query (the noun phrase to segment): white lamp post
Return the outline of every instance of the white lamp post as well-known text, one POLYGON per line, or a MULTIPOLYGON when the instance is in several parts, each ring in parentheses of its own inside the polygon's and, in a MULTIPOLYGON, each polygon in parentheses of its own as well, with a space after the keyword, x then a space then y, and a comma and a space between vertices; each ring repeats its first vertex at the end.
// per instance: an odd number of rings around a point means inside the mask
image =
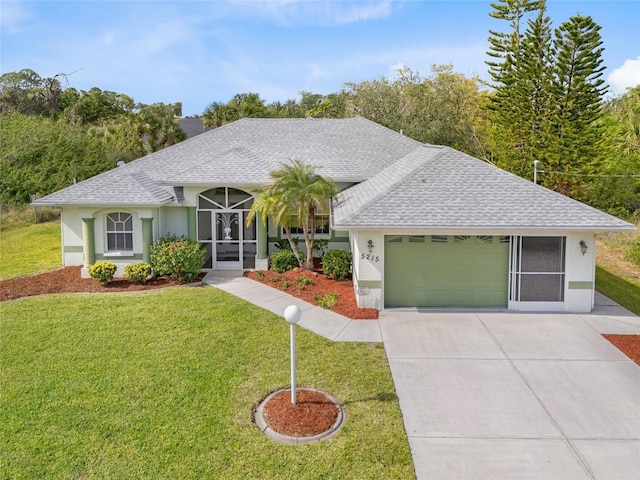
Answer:
POLYGON ((296 325, 299 321, 301 317, 301 310, 296 305, 289 305, 284 312, 284 318, 290 325, 290 346, 291 368, 291 403, 296 405, 296 343, 295 339, 296 325))

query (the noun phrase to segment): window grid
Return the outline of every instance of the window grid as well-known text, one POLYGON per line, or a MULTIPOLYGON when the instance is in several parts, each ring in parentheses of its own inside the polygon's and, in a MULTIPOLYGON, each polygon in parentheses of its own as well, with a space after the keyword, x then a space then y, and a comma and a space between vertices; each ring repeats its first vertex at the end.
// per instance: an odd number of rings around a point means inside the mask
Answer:
POLYGON ((106 219, 107 226, 106 230, 107 238, 107 252, 133 251, 133 219, 131 214, 123 212, 116 212, 114 213, 107 214, 106 219))

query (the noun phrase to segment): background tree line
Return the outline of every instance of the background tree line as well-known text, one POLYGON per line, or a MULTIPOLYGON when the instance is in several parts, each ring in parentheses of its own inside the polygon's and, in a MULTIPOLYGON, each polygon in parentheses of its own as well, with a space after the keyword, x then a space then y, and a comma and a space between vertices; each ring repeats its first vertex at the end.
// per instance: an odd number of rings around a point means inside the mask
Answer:
POLYGON ((47 79, 26 68, 18 72, 9 72, 0 76, 0 194, 1 205, 21 205, 29 202, 32 195, 42 196, 115 167, 119 161, 129 161, 183 140, 187 137, 176 121, 181 112, 181 103, 169 105, 160 103, 149 105, 137 103, 128 95, 92 88, 88 91, 79 91, 74 88, 62 88, 68 76, 61 74, 47 79))
MULTIPOLYGON (((590 17, 574 16, 553 29, 544 0, 498 0, 489 14, 505 26, 501 31, 489 31, 488 49, 491 84, 453 71, 452 65, 434 65, 426 77, 405 67, 394 76, 343 84, 340 91, 326 95, 302 91, 298 98, 267 104, 258 93, 238 93, 227 102, 213 101, 201 114, 206 126, 215 127, 243 118, 341 118, 360 115, 422 142, 451 146, 532 180, 534 160, 539 162, 538 183, 601 209, 629 219, 636 219, 640 212, 640 85, 620 96, 606 98, 607 90, 603 77, 601 28, 590 17)), ((0 76, 0 157, 3 173, 0 183, 0 197, 3 203, 25 203, 32 193, 44 194, 114 166, 118 160, 127 161, 184 139, 175 121, 181 105, 139 105, 125 95, 94 88, 87 92, 61 87, 64 75, 43 79, 29 69, 0 76)))

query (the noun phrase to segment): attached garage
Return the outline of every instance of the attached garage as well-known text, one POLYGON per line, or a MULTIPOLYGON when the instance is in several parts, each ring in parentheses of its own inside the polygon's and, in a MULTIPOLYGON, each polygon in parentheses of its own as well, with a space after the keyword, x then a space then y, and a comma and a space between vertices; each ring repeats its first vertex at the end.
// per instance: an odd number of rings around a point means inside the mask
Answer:
POLYGON ((506 308, 508 301, 509 277, 509 236, 482 236, 460 235, 455 236, 433 235, 389 235, 385 237, 384 272, 384 307, 479 307, 506 308))

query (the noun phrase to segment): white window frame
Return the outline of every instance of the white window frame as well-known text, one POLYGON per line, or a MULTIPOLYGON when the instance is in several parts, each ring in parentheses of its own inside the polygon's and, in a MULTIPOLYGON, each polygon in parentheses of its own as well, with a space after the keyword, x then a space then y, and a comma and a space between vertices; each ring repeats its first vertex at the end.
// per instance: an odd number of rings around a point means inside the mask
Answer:
MULTIPOLYGON (((118 211, 116 212, 110 212, 105 215, 105 256, 132 256, 134 253, 134 235, 133 214, 128 212, 118 211), (125 236, 129 235, 130 249, 126 249, 111 248, 109 241, 109 237, 111 234, 115 235, 115 242, 117 248, 118 240, 118 236, 125 236), (115 229, 115 230, 109 228, 110 221, 116 224, 120 223, 124 225, 122 230, 115 229), (130 219, 131 225, 130 230, 126 230, 126 224, 130 219), (111 216, 117 216, 117 220, 111 216)), ((127 241, 125 237, 124 245, 127 246, 127 241)))
MULTIPOLYGON (((318 219, 320 218, 327 219, 323 222, 326 226, 327 231, 319 233, 316 231, 314 238, 323 239, 331 239, 330 215, 329 210, 329 204, 327 204, 325 208, 318 208, 314 214, 316 226, 319 224, 318 219)), ((292 229, 299 229, 300 231, 294 233, 292 230, 292 237, 297 238, 303 238, 302 227, 289 227, 292 229)), ((285 228, 281 228, 281 234, 282 238, 286 238, 286 233, 284 229, 285 228)))

